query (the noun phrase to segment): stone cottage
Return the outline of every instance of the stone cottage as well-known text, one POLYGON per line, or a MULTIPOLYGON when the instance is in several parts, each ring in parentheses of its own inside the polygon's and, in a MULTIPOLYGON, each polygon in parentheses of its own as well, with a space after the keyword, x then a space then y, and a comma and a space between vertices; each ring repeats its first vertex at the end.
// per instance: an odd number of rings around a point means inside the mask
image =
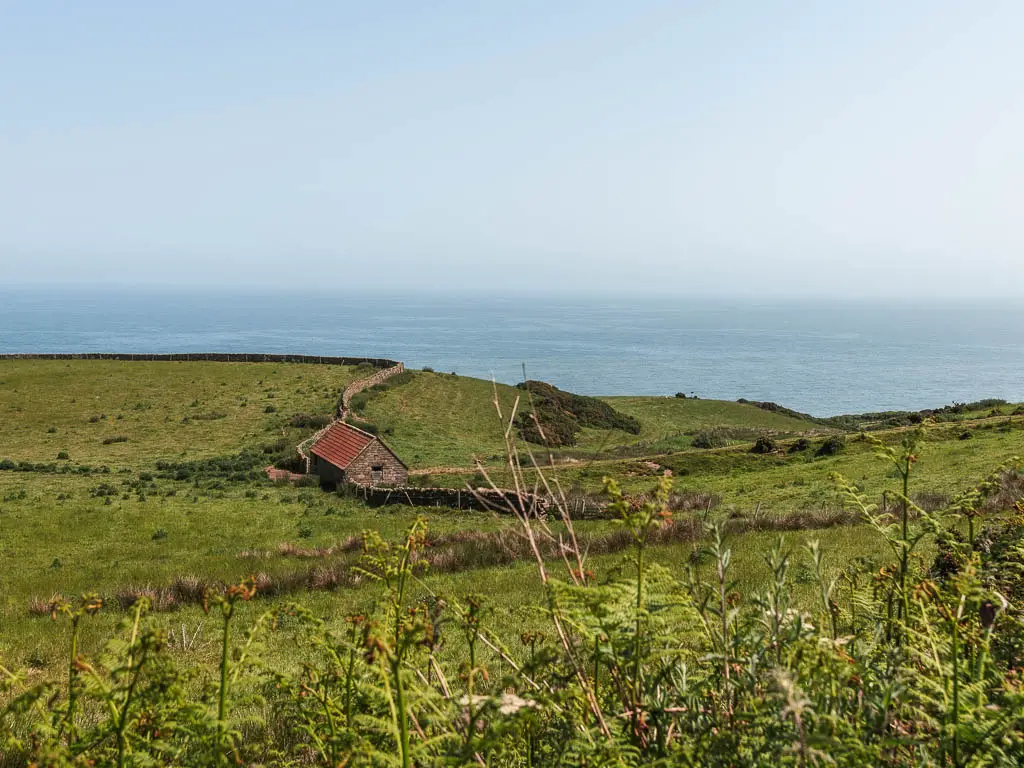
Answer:
POLYGON ((329 484, 353 483, 365 486, 400 486, 408 484, 408 469, 395 453, 376 436, 346 423, 339 421, 331 425, 310 448, 311 459, 310 471, 319 476, 322 482, 329 484))

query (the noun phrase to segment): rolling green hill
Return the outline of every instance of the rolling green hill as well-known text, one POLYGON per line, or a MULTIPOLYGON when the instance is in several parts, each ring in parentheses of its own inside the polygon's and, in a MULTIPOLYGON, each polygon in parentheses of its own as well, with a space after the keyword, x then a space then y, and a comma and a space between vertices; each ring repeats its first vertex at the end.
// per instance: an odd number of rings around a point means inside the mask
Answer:
MULTIPOLYGON (((313 566, 281 554, 281 546, 325 547, 370 528, 391 539, 416 516, 425 515, 433 532, 478 532, 510 528, 515 522, 490 514, 398 507, 370 508, 357 500, 311 487, 274 486, 258 472, 237 473, 211 469, 178 473, 156 470, 158 460, 184 463, 233 455, 279 441, 293 445, 313 430, 289 425, 294 414, 329 415, 346 383, 359 375, 356 369, 314 365, 87 361, 6 361, 0 365, 0 583, 0 652, 54 673, 62 645, 48 620, 31 616, 26 608, 32 599, 96 588, 113 601, 123 589, 165 584, 178 576, 230 581, 255 573, 275 579, 313 566), (102 465, 111 471, 79 475, 57 470, 102 465), (4 460, 44 463, 25 472, 4 460), (127 442, 103 442, 111 436, 127 436, 127 442), (71 459, 55 461, 63 449, 71 459)), ((668 469, 674 476, 677 492, 716 496, 715 519, 760 512, 785 517, 836 503, 830 474, 838 470, 876 497, 896 482, 854 433, 839 456, 814 456, 827 431, 815 423, 732 402, 654 397, 616 397, 603 400, 641 423, 640 435, 618 430, 583 430, 580 444, 555 456, 567 463, 550 473, 569 487, 597 493, 606 474, 618 478, 629 493, 645 492, 668 469), (781 436, 778 453, 752 455, 748 443, 705 452, 690 447, 694 432, 718 427, 749 436, 768 432, 781 436), (790 454, 788 447, 801 435, 809 436, 811 448, 790 454)), ((484 380, 427 372, 415 372, 366 396, 362 413, 412 468, 467 467, 465 474, 432 473, 432 481, 460 487, 471 478, 473 457, 489 462, 495 477, 502 483, 503 428, 493 407, 494 385, 484 380)), ((1024 454, 1024 420, 1007 407, 1002 417, 937 427, 924 449, 915 492, 946 496, 966 487, 1014 454, 1024 454)), ((506 610, 508 626, 523 626, 538 595, 536 582, 508 585, 532 569, 523 564, 471 567, 466 573, 436 574, 430 581, 460 591, 481 590, 506 610)), ((877 551, 877 542, 865 527, 849 526, 830 532, 793 532, 795 543, 812 536, 828 538, 846 559, 877 551)), ((731 544, 749 563, 738 577, 750 588, 765 577, 758 554, 772 533, 738 535, 731 544)), ((373 593, 368 585, 357 590, 314 594, 309 598, 326 616, 346 609, 373 593)), ((655 557, 676 566, 693 548, 685 544, 664 546, 655 557)), ((506 421, 521 389, 496 386, 506 421)), ((85 640, 88 648, 114 627, 117 608, 85 640)), ((210 621, 193 606, 174 616, 195 626, 210 621)), ((579 532, 594 536, 610 529, 607 521, 583 521, 579 532)))
MULTIPOLYGON (((374 424, 387 441, 412 468, 447 467, 471 467, 477 459, 486 463, 503 462, 503 428, 493 404, 495 388, 491 382, 473 378, 428 372, 414 372, 409 383, 383 389, 368 399, 360 416, 374 424)), ((583 429, 576 447, 555 451, 556 455, 593 457, 607 453, 610 457, 618 447, 641 446, 654 453, 687 448, 698 431, 715 427, 730 430, 740 439, 751 439, 764 432, 788 435, 829 431, 815 423, 732 402, 664 397, 610 397, 601 399, 623 414, 635 417, 641 424, 640 435, 617 429, 583 429)), ((528 393, 499 383, 497 391, 506 420, 519 397, 519 414, 529 409, 528 393)))
POLYGON ((0 417, 3 423, 0 459, 52 462, 65 450, 71 462, 116 465, 141 465, 161 459, 196 458, 230 454, 284 437, 298 441, 304 433, 290 428, 289 420, 296 412, 329 416, 336 407, 342 388, 357 376, 356 368, 340 366, 268 363, 171 362, 87 360, 5 360, 0 363, 0 417))

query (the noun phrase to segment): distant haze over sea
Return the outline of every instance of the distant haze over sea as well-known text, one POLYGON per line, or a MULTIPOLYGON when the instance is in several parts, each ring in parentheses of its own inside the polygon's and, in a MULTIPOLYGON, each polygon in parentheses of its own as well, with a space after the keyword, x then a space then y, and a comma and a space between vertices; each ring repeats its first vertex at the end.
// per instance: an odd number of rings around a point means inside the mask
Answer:
POLYGON ((918 409, 991 396, 1024 401, 1024 302, 833 300, 501 297, 390 295, 382 292, 285 294, 139 289, 23 289, 0 290, 0 352, 261 352, 390 357, 410 365, 515 383, 522 379, 522 363, 530 376, 575 392, 598 395, 671 395, 679 391, 707 398, 769 400, 819 416, 890 409, 918 409))

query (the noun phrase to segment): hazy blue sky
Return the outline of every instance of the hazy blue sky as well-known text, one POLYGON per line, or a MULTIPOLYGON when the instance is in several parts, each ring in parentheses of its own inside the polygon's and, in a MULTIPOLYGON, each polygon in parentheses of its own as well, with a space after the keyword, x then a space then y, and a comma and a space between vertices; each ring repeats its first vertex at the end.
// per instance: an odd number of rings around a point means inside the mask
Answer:
POLYGON ((383 285, 521 289, 542 281, 557 289, 642 289, 694 293, 1024 293, 1024 2, 914 0, 787 2, 518 1, 514 2, 58 2, 0 0, 0 284, 57 281, 305 286, 383 285))

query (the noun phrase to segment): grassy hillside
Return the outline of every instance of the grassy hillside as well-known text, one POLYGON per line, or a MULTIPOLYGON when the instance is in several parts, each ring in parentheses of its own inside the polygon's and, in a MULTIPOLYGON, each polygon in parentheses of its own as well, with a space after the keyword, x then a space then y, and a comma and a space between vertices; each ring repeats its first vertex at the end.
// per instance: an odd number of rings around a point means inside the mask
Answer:
MULTIPOLYGON (((894 491, 899 486, 889 468, 879 462, 873 447, 853 434, 845 438, 845 446, 836 457, 815 455, 824 438, 811 438, 808 450, 790 452, 795 440, 781 441, 777 452, 766 455, 753 454, 747 445, 707 451, 690 449, 642 459, 603 459, 576 462, 545 470, 549 478, 557 478, 563 487, 597 495, 602 490, 604 477, 615 477, 626 490, 635 493, 648 490, 666 471, 672 473, 676 490, 715 496, 719 513, 763 511, 772 514, 790 514, 839 505, 831 475, 838 472, 859 485, 876 500, 886 489, 894 491)), ((935 427, 922 448, 914 491, 942 500, 970 487, 998 466, 1024 454, 1024 418, 993 420, 947 428, 935 427), (960 439, 966 432, 972 439, 960 439)), ((498 483, 507 482, 507 473, 499 470, 493 474, 498 483)), ((899 439, 899 431, 880 435, 889 442, 899 439)))
POLYGON ((356 376, 356 369, 338 366, 252 363, 188 362, 0 360, 0 417, 3 423, 0 459, 52 462, 65 450, 73 463, 118 465, 148 464, 158 459, 198 458, 234 453, 286 435, 289 418, 295 413, 330 414, 335 408, 343 387, 356 376))
POLYGON ((601 398, 617 410, 639 419, 642 431, 638 436, 625 433, 603 434, 590 430, 580 446, 595 448, 637 444, 649 445, 655 450, 677 450, 690 446, 694 435, 705 429, 722 428, 733 431, 738 437, 751 439, 759 433, 786 434, 829 431, 815 422, 791 417, 758 408, 752 405, 727 401, 668 397, 637 397, 622 396, 601 398))
MULTIPOLYGON (((452 706, 450 721, 461 725, 470 621, 458 609, 478 596, 490 645, 473 647, 478 680, 488 693, 507 693, 512 670, 526 667, 553 686, 574 679, 566 662, 531 664, 539 631, 544 661, 557 646, 543 608, 569 598, 574 648, 601 649, 594 687, 608 699, 607 712, 623 711, 607 670, 635 652, 634 631, 671 627, 673 638, 650 643, 651 701, 664 701, 662 680, 703 680, 717 669, 717 651, 707 646, 685 667, 664 678, 665 648, 688 654, 702 634, 691 607, 713 586, 717 565, 699 516, 711 500, 710 520, 724 524, 730 561, 728 599, 748 612, 735 623, 737 643, 765 622, 767 602, 751 600, 774 589, 781 617, 809 610, 807 629, 828 627, 829 615, 817 612, 823 585, 840 584, 834 596, 842 638, 851 633, 851 606, 857 604, 862 640, 844 646, 825 634, 750 640, 756 660, 730 666, 737 675, 765 664, 764 648, 791 649, 814 671, 825 648, 872 648, 887 610, 880 599, 866 618, 850 593, 855 581, 869 594, 891 554, 881 535, 843 507, 829 475, 839 471, 876 500, 900 483, 863 438, 851 433, 835 455, 817 455, 828 435, 813 423, 735 403, 667 398, 608 398, 615 408, 641 421, 639 436, 616 430, 585 430, 582 443, 558 458, 589 451, 591 457, 550 470, 568 488, 594 492, 606 474, 618 478, 628 493, 626 519, 653 537, 645 549, 646 587, 628 586, 637 565, 626 553, 637 539, 616 520, 585 520, 575 525, 585 560, 589 586, 548 600, 518 523, 510 516, 394 506, 373 509, 342 492, 271 484, 253 463, 208 460, 308 435, 310 430, 288 426, 294 413, 327 414, 356 371, 336 367, 265 364, 16 361, 0 365, 0 657, 6 687, 52 682, 54 694, 40 699, 40 724, 67 705, 71 624, 65 616, 50 620, 50 598, 96 591, 106 603, 97 615, 83 619, 75 650, 94 660, 103 644, 124 630, 132 599, 150 596, 159 609, 142 627, 153 629, 161 659, 183 669, 180 688, 198 708, 168 707, 170 713, 208 712, 217 680, 225 621, 219 607, 205 613, 199 603, 250 576, 258 589, 251 603, 238 603, 230 644, 238 660, 246 631, 265 611, 300 602, 304 610, 281 612, 273 628, 252 635, 259 665, 238 668, 228 721, 242 732, 251 763, 303 730, 281 726, 282 716, 308 700, 308 674, 289 697, 280 680, 298 681, 302 663, 321 663, 338 642, 346 663, 360 663, 359 690, 381 675, 357 615, 379 618, 387 587, 367 576, 361 532, 371 531, 394 543, 418 517, 427 523, 420 571, 392 617, 425 617, 436 608, 444 631, 411 641, 417 663, 430 653, 426 686, 439 668, 453 686, 452 696, 431 694, 430 701, 452 706), (731 430, 736 439, 770 432, 779 438, 774 451, 755 455, 748 444, 700 451, 689 446, 694 433, 711 428, 731 430), (674 521, 632 503, 668 472, 675 478, 674 521), (331 639, 314 651, 298 641, 305 612, 331 639), (783 535, 791 557, 788 582, 764 559, 783 535), (639 620, 623 610, 635 594, 670 596, 639 620), (825 556, 816 566, 804 546, 816 540, 825 556), (618 640, 596 643, 588 626, 618 640), (705 582, 687 587, 690 568, 705 582), (686 607, 688 619, 662 612, 686 607)), ((361 411, 412 466, 467 466, 475 455, 491 462, 501 483, 502 426, 494 412, 490 382, 416 371, 362 398, 361 411)), ((911 495, 932 507, 972 485, 1014 454, 1024 454, 1024 417, 987 418, 935 426, 919 449, 911 495)), ((853 670, 847 649, 830 657, 832 667, 866 678, 880 669, 875 655, 853 670)), ((1024 494, 1024 479, 1009 477, 1001 506, 986 511, 988 525, 1024 494)), ((914 578, 936 559, 937 541, 929 535, 914 552, 914 578)), ((550 572, 566 575, 553 541, 566 542, 564 525, 551 521, 550 572)), ((383 697, 356 695, 360 724, 383 697)), ((507 417, 519 390, 501 385, 497 391, 507 417)), ((821 683, 825 698, 850 680, 837 677, 821 683)), ((699 699, 712 703, 724 685, 716 680, 699 699)), ((519 694, 543 699, 530 684, 517 684, 519 694)), ((587 727, 552 732, 552 744, 587 727)), ((456 486, 471 478, 468 473, 443 475, 456 486)), ((678 697, 672 707, 686 713, 692 698, 678 697)), ((941 524, 961 531, 963 521, 949 515, 941 524)), ((918 679, 921 670, 908 665, 903 679, 918 679)), ((298 763, 310 764, 311 751, 301 748, 298 763)), ((106 711, 92 699, 87 717, 106 711)), ((751 688, 775 691, 767 678, 751 688)), ((876 433, 894 442, 900 431, 876 433)), ((143 745, 141 720, 133 744, 143 745)), ((380 638, 406 636, 389 628, 380 638)), ((337 686, 342 673, 323 676, 337 686)), ((468 730, 458 724, 453 744, 468 730)), ((583 702, 578 692, 560 701, 583 702)), ((80 708, 78 726, 90 728, 80 708)), ((441 722, 431 714, 417 723, 441 722)))
MULTIPOLYGON (((229 582, 253 573, 276 577, 312 566, 278 554, 279 545, 326 546, 370 528, 392 538, 419 514, 427 515, 433 532, 498 530, 515 524, 491 515, 390 507, 379 510, 317 488, 275 487, 261 477, 210 467, 180 476, 154 469, 158 459, 185 462, 212 456, 224 456, 277 439, 296 440, 309 432, 286 426, 292 413, 330 413, 341 389, 357 372, 337 367, 272 364, 10 361, 0 364, 0 458, 53 463, 58 451, 68 449, 71 465, 110 466, 109 472, 83 475, 0 469, 0 653, 50 664, 61 641, 52 639, 49 621, 29 616, 28 602, 58 591, 72 595, 94 587, 113 599, 120 589, 165 583, 181 575, 229 582), (102 443, 110 435, 126 435, 126 443, 102 443)), ((557 471, 564 483, 596 492, 604 475, 617 476, 631 493, 646 490, 668 469, 673 473, 678 490, 714 494, 718 519, 756 509, 780 515, 835 504, 830 472, 840 471, 875 495, 897 483, 853 435, 839 456, 818 459, 813 452, 824 436, 813 436, 810 450, 754 456, 744 447, 699 452, 686 447, 691 433, 710 427, 794 435, 816 431, 814 424, 743 405, 707 400, 638 397, 607 399, 618 409, 641 421, 641 435, 594 431, 583 436, 592 450, 610 435, 620 445, 639 441, 646 448, 680 438, 684 448, 653 459, 618 458, 613 450, 557 471)), ((503 446, 489 381, 416 371, 404 382, 369 396, 364 412, 411 467, 468 466, 475 455, 498 465, 503 446)), ((941 427, 924 447, 916 490, 948 495, 967 486, 1013 454, 1024 454, 1024 418, 941 427)), ((431 577, 430 584, 486 593, 517 631, 533 614, 537 583, 524 579, 531 566, 513 564, 431 577)), ((768 533, 735 539, 744 584, 753 585, 765 577, 756 557, 768 533)), ((877 551, 877 543, 866 529, 849 527, 827 534, 846 558, 877 551)), ((361 589, 311 597, 325 614, 338 615, 365 594, 361 589)), ((691 544, 662 547, 654 557, 671 565, 688 558, 691 544)), ((497 387, 507 417, 520 390, 497 387)), ((206 622, 199 612, 185 608, 174 621, 206 622)), ((581 531, 595 533, 610 529, 606 522, 581 523, 581 531)), ((451 484, 463 484, 468 475, 446 477, 451 484)), ((99 623, 104 632, 113 626, 114 618, 99 623)))
MULTIPOLYGON (((376 425, 386 440, 412 468, 473 466, 475 458, 488 463, 500 462, 504 448, 500 424, 493 405, 494 389, 491 382, 473 378, 426 372, 415 372, 408 383, 386 389, 368 399, 361 416, 376 425)), ((740 439, 751 439, 760 433, 791 434, 829 431, 817 424, 733 402, 659 397, 611 397, 602 399, 618 411, 641 421, 640 435, 616 429, 582 429, 577 447, 554 451, 562 456, 591 456, 635 445, 653 453, 688 448, 694 435, 705 428, 727 428, 740 439)), ((506 419, 516 398, 520 398, 520 414, 530 408, 527 392, 500 384, 497 389, 506 419)))
MULTIPOLYGON (((476 459, 487 462, 494 460, 504 452, 503 429, 493 404, 494 388, 491 382, 473 378, 428 372, 415 372, 407 383, 387 389, 369 398, 361 416, 377 426, 380 433, 411 468, 446 466, 470 467, 476 459)), ((498 384, 497 389, 504 414, 508 417, 517 398, 526 394, 512 387, 498 384)))

